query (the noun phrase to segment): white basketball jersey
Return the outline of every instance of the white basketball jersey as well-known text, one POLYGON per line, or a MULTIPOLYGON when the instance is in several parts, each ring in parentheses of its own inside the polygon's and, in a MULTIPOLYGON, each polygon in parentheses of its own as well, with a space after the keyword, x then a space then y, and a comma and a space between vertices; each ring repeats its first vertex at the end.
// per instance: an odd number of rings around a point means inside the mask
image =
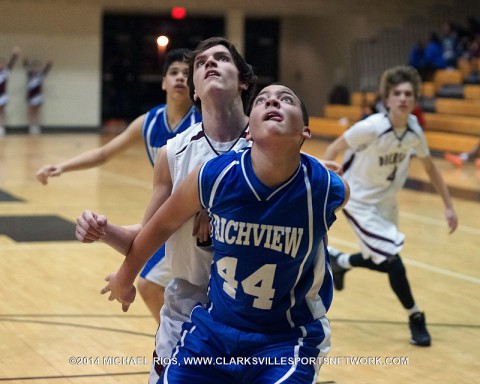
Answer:
MULTIPOLYGON (((214 142, 206 137, 202 127, 202 123, 198 123, 167 142, 167 155, 173 186, 172 193, 192 170, 206 161, 217 156, 217 154, 229 151, 231 149, 238 150, 251 146, 250 142, 245 140, 246 132, 238 141, 223 143, 214 142)), ((207 286, 209 278, 210 268, 212 260, 212 250, 210 246, 206 247, 197 246, 197 240, 192 234, 194 219, 192 218, 170 237, 166 244, 166 258, 171 267, 172 277, 186 280, 193 284, 207 286)))
POLYGON ((379 113, 357 123, 344 133, 344 137, 350 148, 345 154, 344 161, 344 178, 348 181, 351 191, 350 201, 356 201, 366 204, 375 204, 385 200, 394 200, 397 193, 403 186, 407 177, 410 158, 414 153, 419 157, 425 157, 430 154, 424 134, 414 115, 410 115, 406 127, 402 130, 394 129, 387 115, 379 113))

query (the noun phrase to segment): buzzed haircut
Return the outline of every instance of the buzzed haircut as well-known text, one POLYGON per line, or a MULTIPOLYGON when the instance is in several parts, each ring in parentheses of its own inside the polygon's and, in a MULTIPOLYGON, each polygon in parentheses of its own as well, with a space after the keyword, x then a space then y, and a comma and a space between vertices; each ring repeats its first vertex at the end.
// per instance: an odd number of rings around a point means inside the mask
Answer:
POLYGON ((185 48, 178 48, 172 50, 167 53, 163 67, 162 74, 162 76, 166 76, 167 73, 169 68, 173 62, 184 62, 184 58, 186 54, 190 52, 190 50, 185 48))

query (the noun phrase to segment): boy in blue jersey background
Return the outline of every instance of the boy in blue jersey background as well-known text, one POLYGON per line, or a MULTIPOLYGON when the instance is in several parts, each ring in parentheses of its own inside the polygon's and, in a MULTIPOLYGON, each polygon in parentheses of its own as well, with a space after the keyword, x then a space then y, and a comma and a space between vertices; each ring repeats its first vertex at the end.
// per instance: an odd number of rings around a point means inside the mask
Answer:
MULTIPOLYGON (((159 150, 168 140, 201 120, 201 116, 189 97, 189 91, 187 80, 189 70, 188 66, 184 61, 184 54, 190 51, 186 49, 173 49, 166 56, 162 74, 162 88, 166 93, 166 103, 153 108, 148 112, 135 119, 123 132, 101 147, 90 150, 57 164, 50 164, 42 166, 37 172, 36 177, 42 184, 47 185, 49 177, 59 176, 66 172, 92 168, 103 164, 139 143, 144 142, 149 160, 153 167, 159 150)), ((161 247, 152 257, 142 271, 137 283, 138 288, 148 308, 156 320, 160 321, 160 309, 163 305, 164 295, 164 288, 170 279, 169 267, 164 262, 165 248, 161 247)))
POLYGON ((232 152, 215 158, 194 170, 140 231, 117 274, 112 276, 104 292, 111 291, 109 300, 119 300, 125 312, 135 297, 134 280, 151 253, 167 240, 182 224, 202 208, 208 209, 212 222, 214 252, 209 289, 209 302, 206 307, 198 306, 192 311, 191 322, 185 324, 182 338, 173 352, 171 361, 160 379, 173 383, 188 382, 231 383, 315 382, 322 356, 330 349, 330 327, 325 315, 331 305, 333 284, 327 248, 327 231, 336 218, 334 213, 348 201, 349 188, 342 178, 328 170, 315 159, 300 152, 303 141, 310 138, 307 113, 301 101, 292 90, 282 85, 272 85, 263 89, 255 99, 250 117, 250 135, 253 141, 252 150, 232 152), (188 357, 213 357, 218 364, 188 364, 188 357), (254 357, 257 364, 244 363, 254 357))

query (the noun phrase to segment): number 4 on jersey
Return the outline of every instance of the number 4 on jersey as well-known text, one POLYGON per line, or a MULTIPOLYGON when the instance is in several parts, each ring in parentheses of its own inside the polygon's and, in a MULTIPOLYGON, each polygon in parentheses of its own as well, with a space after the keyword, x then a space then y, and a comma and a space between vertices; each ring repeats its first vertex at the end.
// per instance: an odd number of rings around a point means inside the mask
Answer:
MULTIPOLYGON (((265 264, 254 272, 249 276, 240 282, 244 292, 249 295, 255 297, 253 304, 253 308, 264 309, 271 309, 275 290, 273 287, 273 282, 276 268, 276 264, 265 264)), ((219 274, 225 281, 223 285, 223 291, 235 300, 238 282, 235 278, 237 263, 238 259, 231 257, 225 257, 217 261, 217 269, 219 274)))

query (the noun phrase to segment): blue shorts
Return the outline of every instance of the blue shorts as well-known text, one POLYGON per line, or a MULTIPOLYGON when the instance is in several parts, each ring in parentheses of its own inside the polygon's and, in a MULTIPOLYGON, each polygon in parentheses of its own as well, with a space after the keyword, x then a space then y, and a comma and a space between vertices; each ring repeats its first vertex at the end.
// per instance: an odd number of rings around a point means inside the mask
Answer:
POLYGON ((255 384, 284 383, 315 383, 322 359, 330 349, 330 325, 325 317, 304 326, 286 330, 280 333, 268 334, 241 331, 214 320, 206 308, 198 306, 193 309, 190 322, 184 324, 181 339, 173 351, 171 358, 158 382, 173 384, 183 383, 190 384, 195 382, 212 384, 241 383, 255 384))

